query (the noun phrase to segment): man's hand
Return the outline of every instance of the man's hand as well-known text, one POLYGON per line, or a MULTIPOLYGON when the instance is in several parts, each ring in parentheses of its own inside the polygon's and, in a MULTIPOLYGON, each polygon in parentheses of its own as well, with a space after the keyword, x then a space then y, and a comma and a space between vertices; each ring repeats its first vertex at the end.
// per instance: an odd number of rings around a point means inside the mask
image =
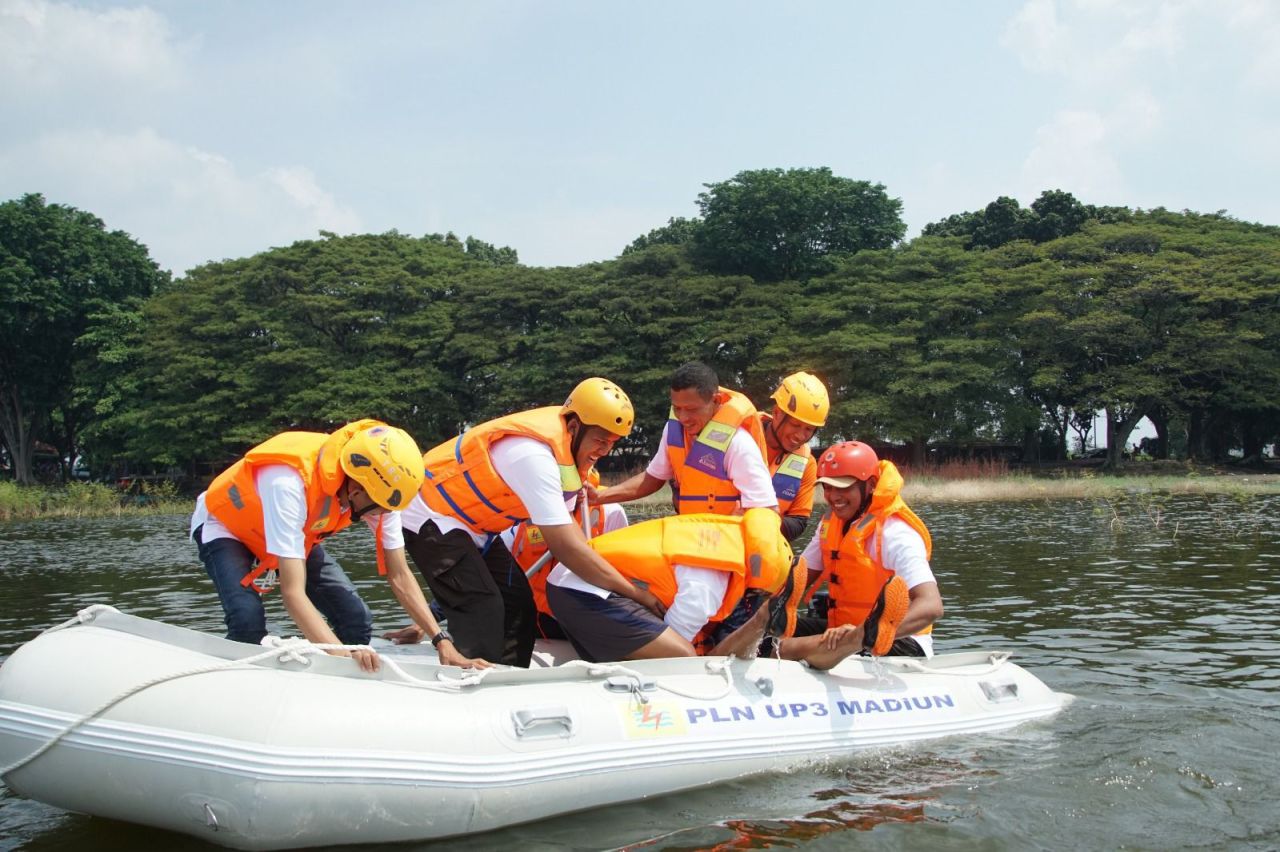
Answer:
POLYGON ((646 589, 636 586, 636 594, 631 599, 653 612, 657 617, 661 618, 665 617, 666 607, 653 593, 646 589))
POLYGON ((426 636, 426 631, 415 624, 412 624, 399 630, 393 631, 389 631, 383 634, 382 638, 392 641, 395 645, 406 645, 417 644, 423 641, 426 636))
POLYGON ((373 650, 356 650, 350 652, 350 656, 357 662, 362 670, 369 673, 373 673, 378 671, 380 667, 380 661, 378 655, 373 650))
POLYGON ((862 630, 861 626, 849 625, 842 625, 826 630, 823 635, 821 645, 825 650, 836 651, 842 644, 860 642, 862 630))
POLYGON ((444 639, 440 641, 437 650, 441 665, 455 666, 463 668, 473 668, 482 669, 491 668, 493 664, 481 658, 467 658, 458 651, 451 640, 444 639))

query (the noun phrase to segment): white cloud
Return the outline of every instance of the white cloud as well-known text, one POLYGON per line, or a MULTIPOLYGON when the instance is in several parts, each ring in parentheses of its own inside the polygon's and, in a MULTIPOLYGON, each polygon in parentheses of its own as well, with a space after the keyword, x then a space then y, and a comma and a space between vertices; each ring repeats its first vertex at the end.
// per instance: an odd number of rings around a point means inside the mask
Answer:
POLYGON ((9 93, 5 99, 23 95, 41 95, 64 88, 97 87, 124 84, 166 89, 177 84, 182 71, 181 47, 175 43, 166 19, 147 7, 109 9, 97 12, 67 4, 34 0, 0 0, 0 77, 9 93))
POLYGON ((46 134, 36 140, 0 152, 0 187, 10 188, 9 197, 28 191, 41 191, 50 202, 67 203, 98 215, 111 228, 123 229, 147 246, 158 263, 179 273, 206 261, 249 255, 273 246, 313 237, 321 229, 345 233, 362 230, 360 217, 320 187, 312 173, 299 165, 276 167, 260 174, 244 175, 225 157, 174 141, 147 127, 131 133, 65 131, 46 134))
POLYGON ((1064 189, 1082 198, 1114 199, 1127 197, 1120 167, 1110 150, 1108 126, 1102 116, 1094 112, 1065 110, 1055 115, 1051 121, 1036 131, 1033 146, 1022 167, 1021 194, 1023 198, 1034 198, 1047 189, 1064 189))
POLYGON ((1001 45, 1015 54, 1029 71, 1057 74, 1081 90, 1098 93, 1127 87, 1132 81, 1164 74, 1184 51, 1191 31, 1205 22, 1200 20, 1201 0, 1124 0, 1028 0, 1007 24, 1001 36, 1001 45))
POLYGON ((1227 24, 1229 29, 1241 39, 1252 46, 1251 54, 1248 58, 1248 72, 1244 79, 1245 84, 1255 89, 1273 92, 1280 91, 1280 40, 1280 5, 1268 0, 1238 0, 1228 6, 1227 24))

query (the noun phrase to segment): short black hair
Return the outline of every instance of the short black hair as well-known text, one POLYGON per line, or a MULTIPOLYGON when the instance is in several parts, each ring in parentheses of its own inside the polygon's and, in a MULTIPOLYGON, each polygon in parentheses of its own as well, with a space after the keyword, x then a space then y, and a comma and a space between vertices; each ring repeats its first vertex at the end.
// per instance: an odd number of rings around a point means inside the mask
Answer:
POLYGON ((692 361, 684 364, 677 368, 672 375, 670 386, 672 391, 677 391, 692 388, 696 389, 701 397, 708 400, 714 397, 719 388, 718 376, 711 367, 701 362, 692 361))

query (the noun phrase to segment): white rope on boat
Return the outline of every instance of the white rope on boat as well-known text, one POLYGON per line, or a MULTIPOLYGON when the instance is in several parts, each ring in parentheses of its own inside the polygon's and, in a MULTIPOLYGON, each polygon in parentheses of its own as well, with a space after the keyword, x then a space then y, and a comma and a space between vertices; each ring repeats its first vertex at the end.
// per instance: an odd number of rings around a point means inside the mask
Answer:
POLYGON ((677 688, 656 678, 650 678, 638 671, 620 664, 610 663, 592 663, 581 660, 571 660, 561 664, 560 668, 585 668, 589 677, 599 678, 614 675, 622 675, 633 679, 638 686, 646 682, 652 682, 656 687, 676 695, 694 700, 713 701, 726 697, 733 689, 734 682, 730 663, 736 658, 731 655, 722 660, 716 659, 707 660, 705 664, 708 673, 719 674, 725 679, 725 686, 721 691, 713 695, 702 695, 677 688))
MULTIPOLYGON (((368 645, 355 645, 312 643, 301 637, 285 639, 269 635, 262 640, 266 650, 248 657, 233 659, 159 676, 133 686, 66 725, 32 753, 0 770, 0 781, 4 781, 8 775, 35 760, 85 723, 99 716, 126 699, 154 686, 187 677, 225 670, 251 668, 257 663, 274 657, 280 662, 295 662, 309 667, 308 656, 335 650, 376 652, 368 645)), ((387 656, 379 656, 380 661, 387 663, 389 668, 406 681, 406 685, 443 692, 454 692, 480 683, 486 672, 478 672, 462 678, 449 678, 442 672, 437 675, 440 682, 426 681, 412 676, 387 656)), ((98 604, 83 609, 73 618, 43 632, 48 633, 90 622, 103 612, 119 612, 114 607, 98 604)))
POLYGON ((947 668, 937 668, 930 666, 925 662, 912 659, 894 659, 894 664, 901 668, 913 671, 930 674, 970 677, 991 674, 1003 667, 1011 655, 1008 651, 991 652, 988 656, 989 669, 976 672, 967 669, 958 671, 947 668))
POLYGON ((40 634, 56 632, 69 627, 87 623, 93 620, 100 614, 105 612, 120 613, 117 608, 105 604, 94 604, 81 610, 72 618, 58 625, 48 628, 40 634))

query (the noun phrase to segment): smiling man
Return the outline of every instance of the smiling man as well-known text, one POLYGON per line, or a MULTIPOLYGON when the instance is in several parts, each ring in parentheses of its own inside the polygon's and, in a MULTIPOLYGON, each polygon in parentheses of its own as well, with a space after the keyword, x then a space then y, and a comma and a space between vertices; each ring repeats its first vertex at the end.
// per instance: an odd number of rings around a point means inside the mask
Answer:
POLYGON ((816 463, 808 445, 818 430, 825 424, 830 407, 828 388, 814 375, 807 372, 796 372, 783 379, 771 397, 775 404, 771 413, 759 413, 766 444, 766 458, 782 521, 782 532, 789 542, 794 541, 803 534, 812 513, 816 483, 816 463))
MULTIPOLYGON (((663 606, 653 594, 629 581, 589 547, 582 529, 571 516, 589 469, 631 431, 635 413, 629 398, 616 384, 604 378, 588 378, 577 385, 562 406, 543 407, 487 421, 432 449, 423 458, 427 478, 402 518, 407 549, 445 615, 450 631, 429 637, 435 645, 449 640, 465 655, 526 667, 530 664, 535 637, 536 610, 528 581, 499 535, 524 520, 536 525, 554 559, 584 581, 635 602, 661 616, 663 606)), ((392 637, 399 641, 418 641, 421 632, 413 626, 392 637)))
POLYGON ((741 514, 749 508, 770 508, 776 511, 778 503, 765 459, 765 438, 755 406, 742 394, 719 386, 715 371, 701 362, 688 362, 674 371, 670 384, 670 416, 656 452, 645 471, 617 485, 601 490, 597 496, 601 503, 627 502, 658 492, 667 481, 673 481, 678 513, 741 514))
POLYGON ((929 562, 932 540, 922 520, 901 499, 903 479, 893 462, 879 460, 871 446, 857 441, 843 441, 825 450, 818 461, 818 483, 822 484, 829 510, 803 554, 811 573, 810 588, 815 588, 825 579, 830 583, 830 603, 826 625, 801 622, 796 636, 781 640, 779 652, 784 659, 805 660, 816 668, 827 669, 854 652, 864 651, 877 655, 932 656, 932 624, 943 615, 943 601, 929 562))

